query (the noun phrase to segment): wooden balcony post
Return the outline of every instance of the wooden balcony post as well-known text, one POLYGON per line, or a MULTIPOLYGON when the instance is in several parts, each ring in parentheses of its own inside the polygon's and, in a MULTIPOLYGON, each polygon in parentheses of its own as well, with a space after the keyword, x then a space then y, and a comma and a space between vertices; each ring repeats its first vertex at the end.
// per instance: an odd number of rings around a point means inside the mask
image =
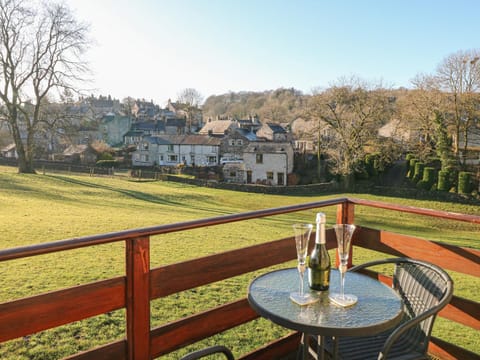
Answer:
MULTIPOLYGON (((354 224, 354 204, 350 202, 346 201, 347 202, 337 205, 337 209, 336 224, 354 224)), ((353 247, 353 239, 352 241, 352 245, 350 248, 349 256, 347 266, 348 268, 352 267, 353 247)), ((340 262, 338 251, 336 253, 336 259, 335 263, 337 268, 339 266, 340 262)))
POLYGON ((127 360, 150 360, 150 291, 149 287, 150 281, 150 272, 149 237, 145 236, 126 241, 126 310, 127 360))

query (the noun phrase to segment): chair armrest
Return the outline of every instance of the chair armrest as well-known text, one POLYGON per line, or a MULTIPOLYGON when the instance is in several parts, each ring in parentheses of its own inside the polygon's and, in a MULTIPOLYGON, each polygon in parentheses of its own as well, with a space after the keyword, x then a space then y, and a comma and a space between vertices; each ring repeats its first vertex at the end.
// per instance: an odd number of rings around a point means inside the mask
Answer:
MULTIPOLYGON (((400 337, 400 336, 426 319, 431 316, 435 316, 444 306, 438 305, 426 311, 420 315, 403 323, 396 328, 390 335, 385 342, 379 356, 378 360, 383 359, 387 359, 389 352, 391 348, 400 337)), ((428 335, 427 340, 430 334, 426 334, 428 335)))
POLYGON ((354 266, 347 270, 353 272, 377 265, 390 264, 397 264, 403 262, 407 262, 411 259, 405 258, 392 258, 388 259, 384 259, 372 261, 354 266))
POLYGON ((195 360, 216 353, 223 353, 226 357, 229 360, 234 360, 233 354, 232 353, 229 349, 224 346, 218 345, 216 345, 192 352, 188 354, 181 358, 181 360, 195 360))

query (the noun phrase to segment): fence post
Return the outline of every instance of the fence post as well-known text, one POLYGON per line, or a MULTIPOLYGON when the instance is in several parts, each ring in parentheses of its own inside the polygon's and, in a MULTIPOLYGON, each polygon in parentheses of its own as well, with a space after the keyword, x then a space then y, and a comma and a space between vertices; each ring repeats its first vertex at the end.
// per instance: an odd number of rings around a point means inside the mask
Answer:
MULTIPOLYGON (((354 224, 354 204, 346 201, 341 204, 337 205, 336 224, 354 224)), ((349 256, 347 266, 348 268, 352 267, 353 247, 353 238, 352 241, 352 246, 350 246, 349 256)), ((339 266, 340 262, 338 251, 336 251, 336 260, 335 262, 337 267, 339 266)))
POLYGON ((132 240, 127 240, 126 247, 126 324, 127 339, 128 360, 150 360, 150 258, 149 236, 134 239, 132 240))

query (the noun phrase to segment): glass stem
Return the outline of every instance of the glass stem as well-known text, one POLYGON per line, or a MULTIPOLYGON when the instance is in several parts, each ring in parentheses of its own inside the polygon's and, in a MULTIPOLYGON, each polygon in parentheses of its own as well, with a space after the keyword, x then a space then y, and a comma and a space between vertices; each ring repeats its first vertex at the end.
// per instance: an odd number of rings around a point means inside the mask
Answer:
POLYGON ((300 295, 303 296, 304 289, 303 280, 304 275, 303 271, 299 268, 300 285, 300 295))
POLYGON ((345 278, 345 274, 342 270, 341 275, 341 298, 344 299, 344 290, 345 278))

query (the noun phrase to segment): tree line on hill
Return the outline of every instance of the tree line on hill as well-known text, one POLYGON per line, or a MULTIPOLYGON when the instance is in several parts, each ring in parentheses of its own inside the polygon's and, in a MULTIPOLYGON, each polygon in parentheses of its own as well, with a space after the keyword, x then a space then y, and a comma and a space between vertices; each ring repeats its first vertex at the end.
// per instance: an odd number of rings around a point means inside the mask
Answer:
POLYGON ((298 138, 315 141, 317 151, 316 158, 317 180, 322 177, 322 159, 327 159, 329 173, 343 178, 348 186, 358 177, 368 173, 366 160, 369 154, 375 156, 378 171, 383 169, 401 156, 409 153, 423 164, 439 159, 439 170, 472 171, 478 182, 478 165, 479 151, 475 152, 474 148, 480 149, 480 74, 479 49, 452 53, 442 61, 434 73, 417 75, 412 82, 412 88, 389 89, 378 83, 367 82, 355 76, 340 79, 328 88, 315 90, 312 94, 305 94, 295 89, 279 89, 261 92, 242 92, 211 96, 203 104, 204 115, 208 117, 219 116, 224 117, 243 118, 258 114, 262 120, 286 124, 298 138))
POLYGON ((258 92, 247 91, 237 92, 229 92, 228 94, 208 96, 202 107, 204 118, 215 118, 218 116, 245 119, 256 114, 261 119, 276 123, 288 123, 298 117, 303 116, 303 112, 308 96, 293 88, 278 88, 280 89, 258 92))

